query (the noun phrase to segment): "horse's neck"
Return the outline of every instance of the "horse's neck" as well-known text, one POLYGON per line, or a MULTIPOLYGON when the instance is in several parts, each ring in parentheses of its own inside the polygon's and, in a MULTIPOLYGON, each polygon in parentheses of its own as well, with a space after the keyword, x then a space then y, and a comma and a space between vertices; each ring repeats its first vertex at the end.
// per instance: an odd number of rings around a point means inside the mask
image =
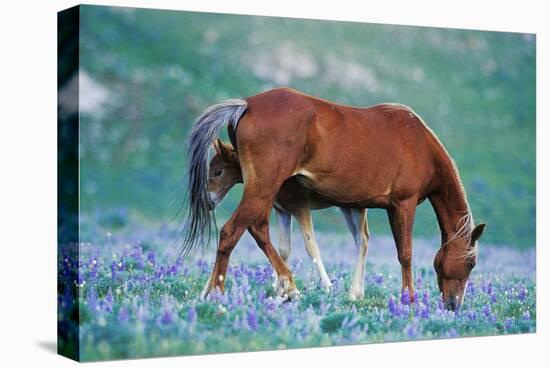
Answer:
POLYGON ((442 243, 445 243, 459 231, 463 230, 465 226, 471 226, 471 214, 467 199, 458 172, 450 158, 443 162, 440 171, 439 184, 433 194, 428 197, 436 213, 442 236, 442 243))

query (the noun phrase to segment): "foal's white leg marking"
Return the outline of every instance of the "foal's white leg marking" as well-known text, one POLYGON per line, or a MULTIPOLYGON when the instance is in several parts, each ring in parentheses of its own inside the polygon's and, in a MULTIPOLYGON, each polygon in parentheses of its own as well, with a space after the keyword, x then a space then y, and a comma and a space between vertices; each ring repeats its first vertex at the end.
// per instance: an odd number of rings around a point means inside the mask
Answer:
POLYGON ((324 266, 321 256, 319 248, 316 242, 313 226, 309 209, 308 209, 296 214, 296 218, 300 226, 300 227, 308 254, 310 255, 319 272, 322 283, 325 289, 328 291, 332 285, 324 266))
POLYGON ((358 250, 358 259, 355 267, 351 285, 349 291, 349 298, 352 300, 360 299, 364 297, 364 291, 365 265, 368 248, 368 239, 369 235, 366 217, 366 209, 359 209, 341 208, 341 210, 344 215, 346 222, 355 242, 356 247, 358 250))

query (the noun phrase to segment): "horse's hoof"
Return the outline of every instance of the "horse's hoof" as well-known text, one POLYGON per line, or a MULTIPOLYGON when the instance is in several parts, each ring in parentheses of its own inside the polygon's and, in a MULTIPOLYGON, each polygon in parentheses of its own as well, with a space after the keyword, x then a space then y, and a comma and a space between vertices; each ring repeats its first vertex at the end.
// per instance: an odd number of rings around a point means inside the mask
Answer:
POLYGON ((199 299, 202 300, 206 300, 209 294, 209 290, 203 289, 200 294, 199 299))
POLYGON ((286 277, 280 277, 277 282, 277 291, 278 297, 282 299, 283 301, 296 299, 299 298, 300 293, 291 278, 286 277))
POLYGON ((332 281, 331 283, 329 279, 327 282, 322 282, 323 288, 326 293, 330 293, 330 292, 332 288, 332 281))
POLYGON ((282 304, 288 302, 298 301, 301 295, 299 291, 296 288, 290 291, 290 292, 279 295, 275 298, 278 304, 282 304))
POLYGON ((364 298, 364 292, 362 292, 358 290, 350 290, 348 297, 350 301, 355 301, 360 300, 364 298))

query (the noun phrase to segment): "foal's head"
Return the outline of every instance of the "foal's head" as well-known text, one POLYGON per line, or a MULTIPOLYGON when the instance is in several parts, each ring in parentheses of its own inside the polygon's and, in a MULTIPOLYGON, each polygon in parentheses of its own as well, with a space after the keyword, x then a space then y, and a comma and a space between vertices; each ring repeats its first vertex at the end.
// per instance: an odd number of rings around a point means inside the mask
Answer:
POLYGON ((238 157, 234 149, 228 144, 223 143, 219 138, 213 143, 216 154, 212 158, 210 162, 208 176, 207 189, 209 193, 209 202, 210 210, 215 209, 225 196, 230 189, 237 183, 242 183, 242 174, 238 157))
MULTIPOLYGON (((465 223, 461 230, 452 237, 447 243, 443 244, 437 253, 434 260, 434 265, 437 275, 439 288, 442 294, 445 307, 449 310, 458 312, 463 303, 465 291, 470 274, 476 264, 477 256, 477 242, 484 230, 486 224, 480 224, 472 229, 473 225, 465 223)), ((471 221, 471 218, 466 219, 471 221)))

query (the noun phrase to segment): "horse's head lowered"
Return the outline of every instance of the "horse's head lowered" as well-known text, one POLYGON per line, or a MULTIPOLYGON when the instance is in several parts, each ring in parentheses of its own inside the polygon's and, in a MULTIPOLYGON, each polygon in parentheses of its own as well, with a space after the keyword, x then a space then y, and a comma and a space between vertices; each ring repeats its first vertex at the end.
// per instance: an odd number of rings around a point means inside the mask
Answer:
POLYGON ((468 215, 461 229, 444 244, 441 247, 437 253, 434 260, 434 265, 437 276, 439 288, 442 294, 443 300, 447 309, 453 311, 458 312, 463 304, 466 286, 471 272, 476 264, 478 248, 477 242, 484 230, 486 224, 480 224, 473 228, 472 217, 468 215))
POLYGON ((232 146, 224 143, 218 138, 213 144, 216 153, 212 158, 209 165, 207 188, 209 195, 209 202, 210 210, 215 209, 234 185, 238 183, 242 183, 242 176, 240 164, 236 153, 232 146))

